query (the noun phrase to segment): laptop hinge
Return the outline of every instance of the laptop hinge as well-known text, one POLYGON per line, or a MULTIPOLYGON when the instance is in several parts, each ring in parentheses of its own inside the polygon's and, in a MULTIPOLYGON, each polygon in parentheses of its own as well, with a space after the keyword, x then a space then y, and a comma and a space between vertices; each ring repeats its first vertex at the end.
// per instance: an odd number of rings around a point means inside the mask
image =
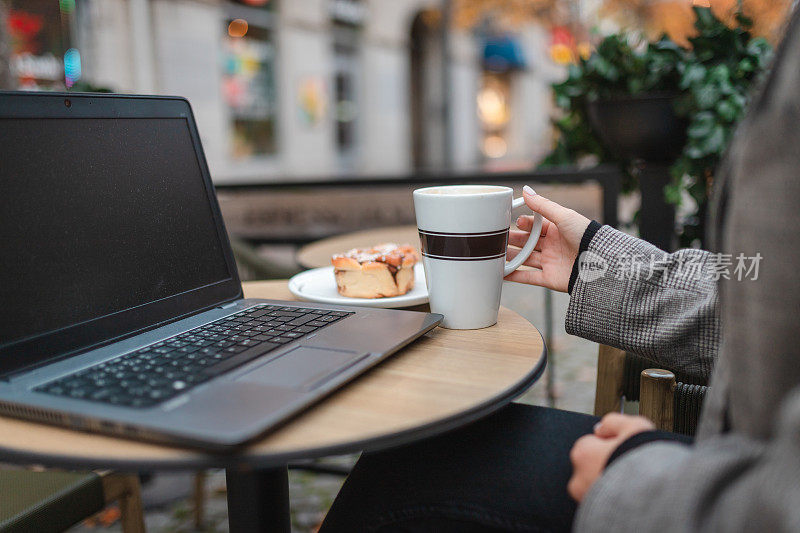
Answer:
POLYGON ((234 306, 239 302, 237 301, 235 301, 221 306, 219 306, 219 309, 226 309, 230 308, 234 306))

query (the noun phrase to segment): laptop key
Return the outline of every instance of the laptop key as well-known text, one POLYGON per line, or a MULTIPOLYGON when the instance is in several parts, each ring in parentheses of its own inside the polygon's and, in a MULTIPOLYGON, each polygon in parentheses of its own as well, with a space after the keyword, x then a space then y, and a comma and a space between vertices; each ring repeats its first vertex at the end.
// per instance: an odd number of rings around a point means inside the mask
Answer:
POLYGON ((237 345, 242 346, 253 346, 259 344, 259 341, 258 341, 251 339, 246 339, 238 342, 237 345))
POLYGON ((246 347, 235 345, 234 346, 230 346, 224 349, 223 351, 227 353, 239 353, 247 349, 246 348, 246 347))
POLYGON ((297 326, 303 325, 309 322, 322 318, 322 315, 313 314, 309 314, 311 315, 306 315, 302 317, 292 320, 289 324, 297 326))
POLYGON ((208 367, 201 373, 210 377, 216 376, 261 356, 279 347, 279 344, 268 342, 263 342, 257 346, 237 354, 215 365, 208 367))

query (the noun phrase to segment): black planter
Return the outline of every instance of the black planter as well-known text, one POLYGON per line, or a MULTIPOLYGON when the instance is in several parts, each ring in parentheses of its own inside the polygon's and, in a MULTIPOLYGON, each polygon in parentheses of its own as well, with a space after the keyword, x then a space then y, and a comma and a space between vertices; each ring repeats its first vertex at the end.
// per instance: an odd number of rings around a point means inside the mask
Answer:
POLYGON ((624 159, 642 159, 649 162, 671 162, 678 156, 685 143, 687 122, 676 115, 673 106, 675 94, 652 93, 648 94, 614 97, 587 103, 586 109, 590 125, 609 151, 618 157, 624 159))
POLYGON ((664 188, 670 181, 669 166, 679 155, 686 141, 687 121, 676 115, 673 106, 675 94, 655 93, 632 96, 621 96, 588 103, 586 111, 591 126, 610 153, 624 160, 639 160, 639 177, 641 196, 639 231, 641 237, 662 249, 669 251, 673 249, 675 238, 674 230, 675 222, 674 207, 665 201, 664 188))

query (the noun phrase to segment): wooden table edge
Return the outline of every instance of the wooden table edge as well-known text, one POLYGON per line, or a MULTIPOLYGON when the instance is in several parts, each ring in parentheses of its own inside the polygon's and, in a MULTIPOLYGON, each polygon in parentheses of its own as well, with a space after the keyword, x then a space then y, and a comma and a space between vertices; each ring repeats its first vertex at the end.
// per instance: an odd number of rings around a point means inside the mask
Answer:
MULTIPOLYGON (((126 459, 115 456, 108 457, 100 455, 57 454, 23 450, 19 448, 7 448, 0 441, 0 461, 8 463, 32 464, 73 469, 90 468, 111 468, 122 471, 163 470, 186 470, 212 468, 237 468, 241 469, 285 466, 288 462, 363 451, 374 451, 438 435, 473 422, 500 409, 528 390, 544 372, 547 360, 547 348, 540 331, 526 318, 511 310, 506 309, 528 323, 541 341, 541 349, 537 362, 524 376, 502 390, 478 403, 450 415, 418 425, 399 430, 316 447, 312 446, 261 455, 254 451, 243 448, 222 452, 212 452, 197 448, 178 446, 150 441, 138 441, 173 449, 186 454, 162 458, 144 458, 126 459)), ((80 430, 61 425, 52 425, 52 427, 101 436, 94 432, 80 430)), ((282 425, 265 432, 245 445, 255 442, 284 426, 282 425)), ((270 282, 257 282, 252 285, 275 285, 281 289, 285 284, 270 282)), ((305 411, 283 422, 287 424, 302 416, 305 411)), ((318 401, 324 403, 328 395, 318 401)))
POLYGON ((267 456, 249 455, 239 455, 235 452, 215 454, 189 448, 177 448, 193 454, 186 458, 149 461, 137 460, 122 460, 114 458, 49 455, 28 452, 0 447, 0 460, 8 463, 33 464, 51 467, 76 468, 109 468, 120 471, 138 471, 150 469, 163 470, 184 470, 214 468, 256 468, 283 466, 295 460, 304 460, 363 451, 373 451, 396 446, 439 435, 478 420, 502 408, 527 391, 541 376, 546 366, 547 358, 547 346, 542 341, 542 350, 539 360, 531 371, 511 387, 486 401, 446 418, 398 432, 329 446, 304 448, 267 456))

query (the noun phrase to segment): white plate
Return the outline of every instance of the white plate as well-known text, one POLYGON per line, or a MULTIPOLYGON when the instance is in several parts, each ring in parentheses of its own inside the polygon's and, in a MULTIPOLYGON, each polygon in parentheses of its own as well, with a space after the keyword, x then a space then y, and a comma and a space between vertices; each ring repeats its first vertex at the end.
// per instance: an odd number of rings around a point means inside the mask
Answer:
POLYGON ((414 288, 403 296, 380 298, 355 298, 342 296, 338 293, 332 265, 305 271, 294 276, 289 280, 288 287, 291 293, 302 300, 323 303, 345 305, 354 305, 368 307, 393 308, 400 308, 423 304, 428 302, 428 295, 423 266, 419 263, 414 266, 415 279, 414 288))

